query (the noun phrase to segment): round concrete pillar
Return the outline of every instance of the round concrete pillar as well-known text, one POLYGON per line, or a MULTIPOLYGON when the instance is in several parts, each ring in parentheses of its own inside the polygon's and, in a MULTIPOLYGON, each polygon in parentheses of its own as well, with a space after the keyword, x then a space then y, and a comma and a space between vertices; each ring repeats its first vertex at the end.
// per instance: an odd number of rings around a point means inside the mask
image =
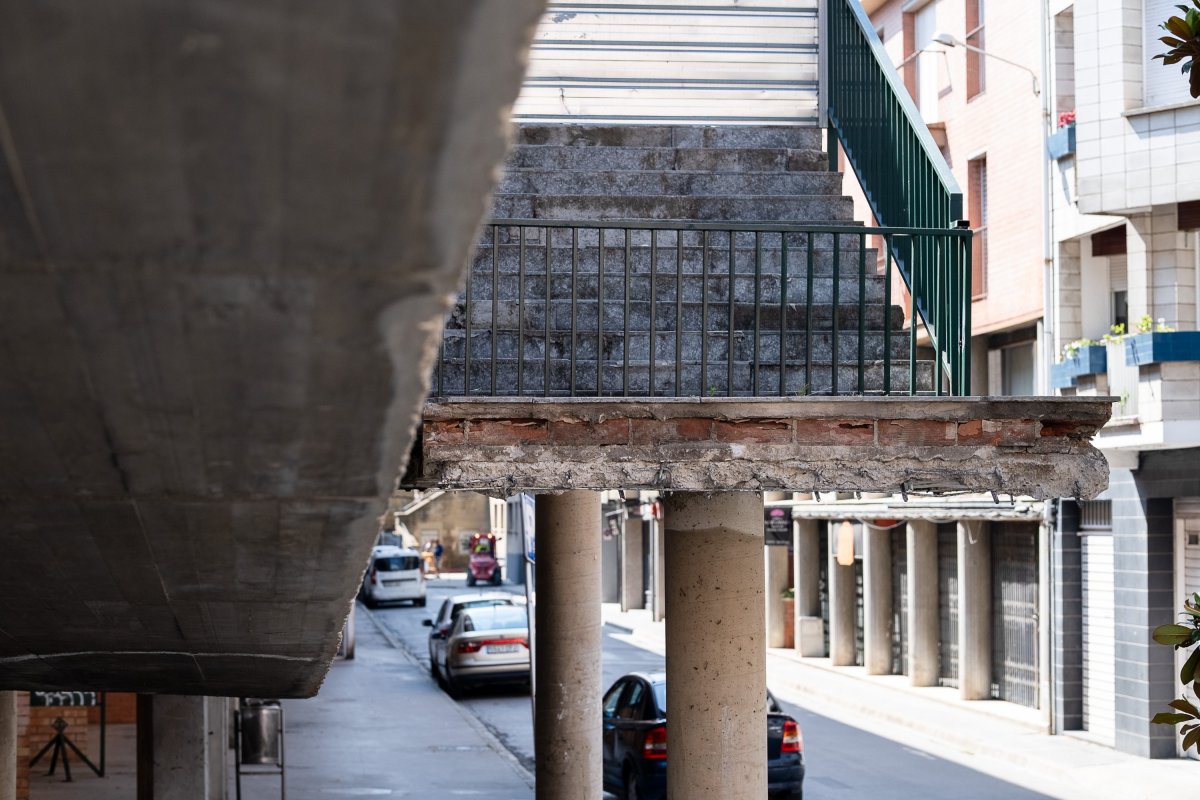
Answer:
POLYGON ((666 619, 668 752, 667 767, 668 797, 677 800, 760 800, 767 795, 766 710, 763 520, 761 495, 731 492, 707 496, 693 493, 673 493, 665 501, 667 613, 666 619))
POLYGON ((557 495, 539 495, 536 500, 537 592, 536 613, 536 694, 535 717, 536 797, 540 800, 594 800, 602 795, 601 694, 603 690, 601 664, 601 508, 599 492, 572 491, 557 495))

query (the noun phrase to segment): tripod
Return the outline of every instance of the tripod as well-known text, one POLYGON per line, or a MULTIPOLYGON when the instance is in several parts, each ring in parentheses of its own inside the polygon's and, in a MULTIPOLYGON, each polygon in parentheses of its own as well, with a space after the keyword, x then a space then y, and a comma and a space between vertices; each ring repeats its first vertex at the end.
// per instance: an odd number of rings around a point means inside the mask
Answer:
POLYGON ((68 725, 62 717, 58 717, 53 721, 52 726, 56 732, 55 736, 45 745, 29 763, 31 768, 49 751, 53 749, 50 768, 47 775, 53 775, 57 766, 61 754, 66 783, 72 781, 68 757, 67 748, 74 752, 79 759, 94 772, 99 776, 101 772, 73 742, 68 738, 64 732, 68 725))

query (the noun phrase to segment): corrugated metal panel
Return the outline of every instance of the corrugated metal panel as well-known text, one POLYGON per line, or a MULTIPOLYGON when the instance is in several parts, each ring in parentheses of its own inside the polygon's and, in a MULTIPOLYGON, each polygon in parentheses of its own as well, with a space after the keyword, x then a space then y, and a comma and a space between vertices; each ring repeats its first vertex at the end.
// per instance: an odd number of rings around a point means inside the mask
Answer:
POLYGON ((938 577, 940 678, 938 683, 943 686, 958 687, 958 560, 957 527, 955 523, 943 523, 938 525, 938 577))
POLYGON ((819 592, 823 630, 824 656, 828 657, 830 650, 829 599, 828 560, 829 546, 828 525, 822 523, 820 527, 819 540, 819 551, 822 555, 819 561, 819 592))
POLYGON ((892 531, 891 537, 892 557, 892 611, 892 674, 908 674, 908 608, 909 602, 907 556, 907 537, 905 527, 901 526, 892 531))
POLYGON ((817 7, 814 1, 757 0, 750 6, 726 0, 596 0, 587 3, 551 2, 535 35, 526 80, 513 112, 519 122, 662 123, 816 124, 817 88, 817 7))
POLYGON ((855 575, 855 636, 856 646, 855 665, 864 666, 865 648, 865 607, 864 584, 864 561, 860 554, 856 559, 854 567, 855 575))
POLYGON ((1028 523, 993 523, 991 539, 992 548, 993 630, 993 697, 1029 707, 1039 707, 1038 677, 1038 584, 1037 525, 1028 523))
POLYGON ((1115 630, 1114 613, 1113 538, 1111 534, 1092 532, 1082 537, 1082 560, 1083 582, 1082 592, 1083 626, 1083 728, 1110 746, 1115 743, 1115 630))

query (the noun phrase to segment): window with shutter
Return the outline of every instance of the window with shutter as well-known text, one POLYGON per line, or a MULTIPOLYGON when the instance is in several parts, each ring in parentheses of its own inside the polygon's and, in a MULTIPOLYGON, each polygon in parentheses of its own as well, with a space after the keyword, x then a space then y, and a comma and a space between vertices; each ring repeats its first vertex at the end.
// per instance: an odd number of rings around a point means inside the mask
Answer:
POLYGON ((1168 34, 1159 27, 1170 17, 1181 15, 1177 7, 1181 0, 1144 0, 1143 29, 1143 53, 1144 77, 1143 106, 1150 108, 1192 101, 1187 76, 1179 71, 1180 64, 1163 66, 1162 60, 1156 60, 1152 56, 1165 52, 1168 48, 1158 40, 1168 34))
POLYGON ((972 298, 978 299, 987 295, 987 167, 986 156, 968 161, 969 217, 974 235, 973 240, 972 267, 972 298))

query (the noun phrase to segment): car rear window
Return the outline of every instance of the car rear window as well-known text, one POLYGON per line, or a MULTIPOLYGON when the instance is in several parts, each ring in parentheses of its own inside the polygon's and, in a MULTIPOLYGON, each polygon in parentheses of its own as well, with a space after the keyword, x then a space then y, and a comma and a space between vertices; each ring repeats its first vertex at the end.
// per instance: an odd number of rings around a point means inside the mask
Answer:
POLYGON ((653 685, 653 690, 656 704, 661 715, 665 715, 666 711, 666 684, 664 682, 653 685))
POLYGON ((526 627, 527 621, 525 609, 520 607, 509 605, 499 605, 486 608, 479 608, 470 610, 468 619, 464 621, 464 630, 484 631, 501 629, 526 627))
POLYGON ((375 559, 375 570, 382 572, 388 572, 414 570, 419 568, 420 559, 415 556, 389 556, 375 559))

